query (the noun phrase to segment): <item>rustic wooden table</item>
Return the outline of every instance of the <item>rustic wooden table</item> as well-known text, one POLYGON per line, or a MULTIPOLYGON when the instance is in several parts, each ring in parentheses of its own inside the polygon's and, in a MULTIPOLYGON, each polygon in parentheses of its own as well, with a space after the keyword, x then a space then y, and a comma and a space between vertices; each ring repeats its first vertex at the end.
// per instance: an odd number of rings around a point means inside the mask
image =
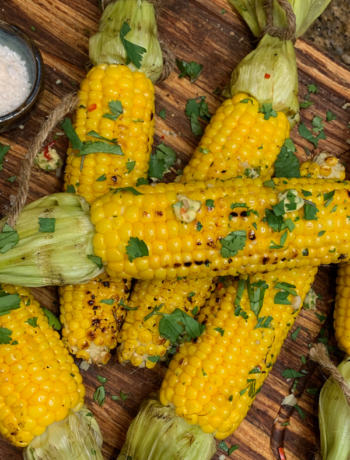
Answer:
MULTIPOLYGON (((166 120, 156 116, 156 135, 155 144, 163 142, 175 149, 182 163, 177 167, 183 169, 199 139, 191 133, 190 124, 184 112, 187 99, 205 95, 212 114, 220 104, 220 98, 212 93, 217 86, 223 88, 229 80, 232 69, 252 50, 255 42, 246 25, 224 0, 168 0, 164 5, 159 22, 160 33, 174 48, 177 57, 188 61, 194 60, 204 65, 204 71, 194 85, 186 79, 179 80, 177 69, 156 91, 156 114, 164 107, 167 114, 166 120)), ((88 37, 97 30, 100 13, 95 0, 13 0, 1 3, 0 18, 18 26, 35 40, 41 50, 45 64, 46 75, 44 96, 35 115, 24 127, 0 135, 0 143, 12 145, 1 173, 0 214, 6 215, 17 192, 18 182, 10 183, 7 178, 18 174, 21 161, 32 138, 37 132, 42 121, 65 94, 75 90, 85 74, 85 65, 88 59, 88 37)), ((160 386, 162 370, 157 367, 152 371, 121 366, 112 361, 104 368, 82 371, 87 391, 86 401, 96 416, 104 437, 103 452, 105 459, 115 459, 124 441, 129 424, 136 414, 143 398, 160 386), (107 395, 118 394, 120 390, 129 395, 124 404, 109 400, 101 408, 91 400, 98 384, 97 373, 107 377, 107 395)), ((310 344, 316 341, 322 325, 313 311, 303 311, 293 328, 302 327, 296 342, 289 337, 273 370, 245 420, 235 434, 227 441, 228 445, 239 444, 239 449, 232 454, 232 458, 243 460, 262 460, 278 458, 276 449, 272 452, 270 446, 271 431, 283 398, 290 393, 291 382, 287 382, 281 375, 284 368, 291 367, 298 370, 301 366, 300 355, 307 356, 310 344)), ((301 98, 307 94, 306 84, 317 84, 319 93, 310 97, 315 104, 301 114, 307 126, 316 114, 324 119, 327 109, 337 116, 337 120, 326 124, 325 131, 328 139, 320 141, 318 151, 327 150, 345 159, 348 148, 350 109, 341 109, 350 97, 350 73, 322 52, 303 40, 298 40, 296 44, 301 98)), ((312 460, 318 440, 317 419, 317 401, 305 392, 298 403, 306 415, 304 420, 294 411, 286 430, 283 445, 287 460, 312 460)), ((325 301, 318 301, 317 313, 330 314, 335 292, 336 269, 321 268, 315 284, 315 290, 323 295, 325 301)), ((28 202, 62 189, 62 178, 33 169, 28 202)), ((58 312, 57 293, 55 288, 32 290, 44 306, 58 312)), ((0 460, 21 460, 21 452, 0 439, 0 460)), ((297 146, 300 159, 306 159, 303 147, 308 147, 313 154, 312 146, 294 130, 291 135, 297 146)), ((68 143, 66 137, 60 137, 57 146, 63 160, 68 143)), ((319 386, 323 381, 316 372, 307 388, 319 386)), ((214 459, 218 460, 225 453, 219 450, 214 459)), ((170 182, 174 178, 170 173, 166 178, 170 182)))

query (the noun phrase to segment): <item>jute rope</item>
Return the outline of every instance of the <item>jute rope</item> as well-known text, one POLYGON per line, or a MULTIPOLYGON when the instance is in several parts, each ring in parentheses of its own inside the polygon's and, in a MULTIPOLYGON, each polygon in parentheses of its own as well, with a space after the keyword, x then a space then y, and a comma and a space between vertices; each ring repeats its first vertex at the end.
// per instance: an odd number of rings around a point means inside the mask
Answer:
POLYGON ((12 227, 14 227, 21 210, 25 204, 27 197, 29 188, 31 169, 36 154, 40 151, 52 129, 61 121, 63 117, 77 106, 79 99, 75 93, 73 93, 64 97, 61 102, 44 122, 41 127, 39 132, 31 143, 21 165, 19 181, 19 191, 15 203, 8 216, 7 223, 12 227))
POLYGON ((286 0, 277 0, 278 3, 285 12, 288 25, 287 28, 278 27, 273 25, 273 6, 274 0, 265 0, 266 16, 266 26, 263 30, 263 35, 268 34, 272 36, 280 38, 282 40, 289 40, 296 41, 295 33, 296 35, 296 17, 292 8, 291 4, 286 0))
POLYGON ((327 350, 324 344, 318 342, 310 351, 310 358, 314 361, 318 363, 324 370, 331 374, 331 375, 338 384, 343 392, 348 404, 350 405, 350 388, 346 381, 335 365, 333 364, 328 355, 327 350))
MULTIPOLYGON (((155 84, 158 85, 168 78, 168 77, 174 69, 176 64, 176 59, 173 51, 169 44, 158 34, 158 39, 161 47, 163 60, 163 69, 161 75, 155 84)), ((157 21, 158 21, 163 0, 147 0, 148 2, 153 4, 157 21)), ((102 0, 102 9, 104 10, 107 6, 109 4, 114 1, 119 1, 117 0, 102 0)))

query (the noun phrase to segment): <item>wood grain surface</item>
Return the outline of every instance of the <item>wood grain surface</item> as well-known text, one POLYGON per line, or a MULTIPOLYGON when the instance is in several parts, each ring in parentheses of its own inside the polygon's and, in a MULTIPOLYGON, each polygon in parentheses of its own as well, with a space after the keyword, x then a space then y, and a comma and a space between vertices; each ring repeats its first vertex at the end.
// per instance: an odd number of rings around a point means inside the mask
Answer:
MULTIPOLYGON (((204 71, 194 85, 186 79, 179 80, 177 70, 156 89, 156 113, 165 108, 167 115, 166 120, 156 116, 156 144, 163 142, 175 149, 182 163, 176 167, 183 169, 199 139, 191 133, 190 124, 184 112, 187 99, 205 95, 212 114, 220 104, 220 97, 212 94, 216 87, 223 88, 229 81, 231 70, 257 45, 247 26, 225 0, 166 0, 159 21, 160 35, 173 46, 177 57, 188 61, 194 60, 204 65, 204 71)), ((31 139, 37 132, 40 124, 65 94, 75 90, 85 74, 85 65, 88 59, 88 37, 97 30, 100 13, 95 0, 13 0, 0 2, 0 18, 19 27, 36 41, 44 58, 46 74, 45 91, 36 113, 23 129, 17 129, 0 135, 0 143, 12 145, 0 175, 0 215, 6 215, 17 192, 17 182, 9 183, 7 178, 18 174, 21 162, 31 139)), ((86 402, 96 416, 104 437, 103 453, 106 460, 115 459, 124 441, 129 424, 138 411, 142 399, 159 388, 163 371, 159 366, 153 370, 137 369, 110 362, 106 367, 82 372, 87 390, 86 402), (119 394, 120 390, 129 395, 123 404, 108 399, 102 408, 91 400, 98 383, 96 374, 109 378, 106 385, 107 395, 119 394)), ((313 311, 303 311, 293 328, 302 327, 296 341, 289 336, 274 368, 244 421, 234 435, 226 441, 228 445, 239 444, 239 449, 230 456, 238 460, 264 460, 278 458, 277 449, 272 452, 270 446, 270 435, 283 398, 290 393, 291 382, 286 381, 280 374, 286 368, 301 369, 301 355, 308 356, 309 345, 316 341, 322 325, 313 311)), ((302 112, 302 118, 308 126, 315 114, 325 118, 326 110, 330 110, 338 117, 334 122, 326 123, 325 132, 328 139, 320 141, 318 151, 326 150, 346 160, 350 135, 348 130, 350 109, 342 109, 350 94, 350 73, 310 43, 299 39, 296 44, 301 100, 307 93, 306 85, 313 83, 317 85, 319 93, 311 96, 312 106, 302 112)), ((311 460, 317 448, 317 400, 305 392, 298 403, 305 414, 304 420, 295 411, 290 419, 290 425, 286 426, 283 446, 287 460, 311 460)), ((324 300, 318 302, 317 311, 329 316, 335 294, 336 268, 320 268, 314 289, 323 295, 324 300)), ((33 170, 28 202, 62 189, 62 177, 33 170)), ((56 288, 32 290, 45 307, 58 311, 56 288)), ((21 452, 0 439, 0 460, 21 460, 21 452)), ((298 155, 303 162, 306 158, 303 147, 307 147, 313 154, 312 144, 299 137, 295 129, 291 135, 298 148, 298 155)), ((56 146, 64 161, 68 141, 61 135, 56 146)), ((320 386, 325 378, 316 372, 308 383, 309 387, 320 386)), ((226 453, 218 450, 215 460, 226 453)), ((169 174, 165 180, 172 181, 175 175, 169 174)))

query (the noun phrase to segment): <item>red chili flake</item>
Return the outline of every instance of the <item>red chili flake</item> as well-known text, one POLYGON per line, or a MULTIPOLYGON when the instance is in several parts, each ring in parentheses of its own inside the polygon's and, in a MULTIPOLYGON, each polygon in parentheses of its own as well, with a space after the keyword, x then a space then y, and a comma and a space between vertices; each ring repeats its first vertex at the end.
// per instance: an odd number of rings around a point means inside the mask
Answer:
POLYGON ((284 450, 282 447, 280 448, 279 449, 280 460, 286 460, 285 453, 284 455, 284 450))
POLYGON ((224 284, 222 283, 218 283, 217 287, 219 291, 220 290, 224 287, 224 284))
POLYGON ((265 73, 265 77, 263 78, 268 79, 272 78, 271 77, 271 75, 267 73, 265 73))
POLYGON ((53 147, 53 145, 57 142, 53 141, 50 143, 46 146, 45 145, 44 151, 43 153, 45 158, 49 161, 53 159, 52 158, 50 154, 49 153, 49 148, 53 147))
POLYGON ((161 139, 165 139, 165 136, 161 136, 161 139))
POLYGON ((89 105, 87 110, 90 112, 93 111, 97 108, 97 105, 95 104, 91 104, 90 107, 89 105))

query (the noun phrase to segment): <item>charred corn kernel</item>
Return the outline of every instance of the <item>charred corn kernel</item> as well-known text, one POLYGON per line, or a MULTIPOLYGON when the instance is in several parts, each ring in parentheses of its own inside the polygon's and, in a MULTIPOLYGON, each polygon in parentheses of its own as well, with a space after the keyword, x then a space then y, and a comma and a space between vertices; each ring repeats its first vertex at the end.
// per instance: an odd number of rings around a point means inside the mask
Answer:
POLYGON ((314 159, 308 161, 301 164, 300 171, 302 177, 320 178, 329 179, 334 179, 345 180, 345 166, 340 162, 338 158, 326 152, 322 152, 314 157, 314 159))
POLYGON ((118 235, 120 243, 105 252, 105 265, 109 275, 117 278, 160 279, 189 276, 193 278, 222 275, 271 271, 278 269, 346 262, 350 256, 350 221, 348 213, 350 186, 347 182, 306 178, 285 180, 280 178, 274 180, 275 187, 263 186, 261 179, 236 179, 223 182, 217 181, 155 185, 138 187, 142 195, 136 196, 128 192, 114 194, 110 192, 94 202, 91 208, 92 221, 96 226, 98 242, 106 241, 113 231, 118 235), (270 217, 274 206, 280 202, 281 192, 293 189, 299 198, 305 197, 316 205, 305 204, 298 210, 285 209, 286 213, 277 228, 270 217), (179 202, 178 195, 202 203, 195 219, 190 224, 177 219, 173 205, 179 202), (130 208, 139 207, 139 216, 150 215, 152 220, 146 224, 125 222, 116 229, 110 229, 106 222, 111 222, 115 217, 106 218, 107 208, 110 215, 113 205, 116 211, 112 214, 124 218, 130 208), (146 243, 140 255, 136 238, 146 243), (163 221, 156 221, 155 216, 161 217, 163 221), (278 230, 283 221, 287 223, 278 230), (157 235, 162 235, 162 240, 157 239, 157 235))
POLYGON ((340 267, 339 266, 336 283, 337 283, 335 304, 334 319, 334 323, 335 335, 338 342, 338 346, 348 354, 350 350, 350 264, 345 265, 340 267))
POLYGON ((90 70, 80 86, 80 104, 75 114, 74 128, 82 141, 97 140, 88 136, 88 132, 94 130, 101 136, 110 139, 117 139, 124 156, 100 153, 77 157, 77 150, 68 149, 64 181, 64 191, 70 185, 90 203, 99 196, 107 192, 110 187, 120 187, 133 186, 139 178, 147 175, 150 153, 152 148, 154 132, 154 88, 152 82, 143 73, 130 71, 129 67, 114 64, 108 65, 102 64, 90 70), (115 120, 104 117, 112 112, 108 105, 114 101, 120 101, 124 112, 115 120))
POLYGON ((107 363, 111 355, 109 351, 117 346, 117 335, 125 316, 126 311, 123 305, 123 301, 128 299, 131 286, 130 280, 115 280, 104 274, 83 285, 72 285, 60 287, 61 321, 64 326, 62 331, 63 341, 71 352, 79 358, 99 365, 107 363))
MULTIPOLYGON (((183 343, 171 362, 161 387, 160 398, 162 404, 172 406, 178 415, 182 417, 190 424, 199 424, 205 433, 214 433, 218 439, 223 439, 233 433, 245 416, 277 358, 280 349, 302 306, 303 301, 314 279, 317 269, 308 267, 289 270, 278 270, 274 272, 250 276, 251 289, 256 290, 254 284, 260 281, 265 283, 262 308, 259 312, 250 301, 246 288, 241 295, 241 300, 236 302, 238 282, 229 276, 218 284, 217 288, 201 311, 198 320, 207 326, 195 343, 189 342, 183 343), (275 300, 276 294, 282 291, 276 283, 287 283, 293 286, 296 295, 289 294, 288 298, 290 305, 278 304, 275 300)), ((245 274, 240 280, 247 278, 245 274)))
POLYGON ((185 167, 181 181, 216 179, 225 180, 234 177, 240 176, 252 178, 262 177, 260 178, 272 177, 274 170, 274 163, 285 141, 289 136, 289 123, 284 113, 279 112, 276 117, 271 117, 267 120, 264 119, 264 114, 259 112, 259 103, 247 94, 241 93, 225 101, 212 118, 189 164, 185 167))
POLYGON ((169 341, 159 335, 159 326, 160 316, 153 316, 145 321, 144 318, 153 311, 155 307, 164 304, 159 312, 170 314, 177 308, 192 316, 192 312, 195 308, 198 312, 215 288, 214 280, 210 278, 194 280, 183 279, 170 281, 165 280, 137 281, 129 302, 128 307, 136 310, 129 310, 118 336, 118 345, 117 356, 120 363, 130 362, 135 366, 153 368, 156 363, 149 360, 149 356, 158 356, 163 359, 167 358, 167 352, 170 347, 169 341))
POLYGON ((3 341, 0 347, 0 433, 16 447, 25 447, 37 436, 45 432, 47 426, 66 417, 70 408, 78 412, 83 405, 84 393, 78 368, 69 354, 60 338, 59 334, 49 325, 47 317, 44 312, 27 289, 10 285, 3 285, 1 290, 8 294, 18 294, 20 298, 20 308, 11 311, 7 314, 0 317, 0 327, 3 332, 10 333, 9 344, 3 341))

